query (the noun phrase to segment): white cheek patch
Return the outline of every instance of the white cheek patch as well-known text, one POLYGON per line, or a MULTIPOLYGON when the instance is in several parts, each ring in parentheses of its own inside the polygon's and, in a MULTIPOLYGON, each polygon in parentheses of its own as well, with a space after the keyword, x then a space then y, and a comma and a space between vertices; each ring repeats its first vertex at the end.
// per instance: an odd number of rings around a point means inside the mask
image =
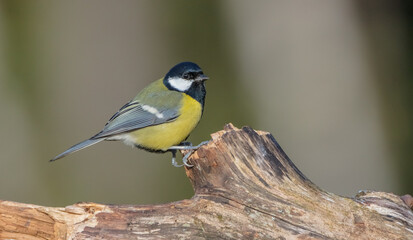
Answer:
POLYGON ((155 108, 151 106, 147 105, 142 105, 142 109, 153 114, 158 118, 164 118, 164 115, 161 113, 155 108))
POLYGON ((193 81, 184 79, 183 78, 175 77, 173 78, 169 78, 168 81, 172 87, 179 91, 184 92, 188 90, 191 86, 193 81))

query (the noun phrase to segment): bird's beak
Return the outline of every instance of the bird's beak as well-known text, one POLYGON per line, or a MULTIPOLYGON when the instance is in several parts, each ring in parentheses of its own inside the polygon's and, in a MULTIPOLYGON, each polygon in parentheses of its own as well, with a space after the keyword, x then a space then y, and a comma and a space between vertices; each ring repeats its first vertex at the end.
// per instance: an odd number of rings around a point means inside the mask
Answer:
POLYGON ((209 77, 203 74, 199 75, 195 78, 195 81, 200 82, 201 82, 205 81, 209 79, 209 77))

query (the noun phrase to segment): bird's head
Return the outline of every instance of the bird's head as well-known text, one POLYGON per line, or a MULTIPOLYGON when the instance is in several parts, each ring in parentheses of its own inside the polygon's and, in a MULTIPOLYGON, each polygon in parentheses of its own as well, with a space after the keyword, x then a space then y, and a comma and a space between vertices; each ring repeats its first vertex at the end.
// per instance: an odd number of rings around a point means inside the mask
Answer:
POLYGON ((201 84, 206 80, 209 79, 206 75, 204 75, 202 70, 197 64, 190 62, 183 62, 176 65, 165 75, 164 82, 165 86, 169 89, 181 92, 188 92, 193 86, 201 84))

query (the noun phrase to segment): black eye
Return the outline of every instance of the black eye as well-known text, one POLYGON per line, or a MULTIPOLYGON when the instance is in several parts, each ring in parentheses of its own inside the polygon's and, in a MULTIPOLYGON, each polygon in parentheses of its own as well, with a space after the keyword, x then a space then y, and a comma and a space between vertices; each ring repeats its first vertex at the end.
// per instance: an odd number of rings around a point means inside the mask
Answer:
POLYGON ((190 77, 191 76, 187 73, 186 72, 183 76, 184 79, 189 79, 190 77))

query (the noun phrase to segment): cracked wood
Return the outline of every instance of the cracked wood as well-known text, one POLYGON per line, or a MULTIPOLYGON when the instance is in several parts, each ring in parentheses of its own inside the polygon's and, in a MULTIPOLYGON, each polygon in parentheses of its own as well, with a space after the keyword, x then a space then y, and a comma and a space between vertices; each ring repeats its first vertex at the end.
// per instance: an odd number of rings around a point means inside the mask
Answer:
POLYGON ((104 205, 93 203, 81 203, 61 208, 45 207, 5 201, 0 201, 0 239, 6 239, 413 239, 413 212, 406 203, 411 204, 411 197, 407 195, 402 198, 391 193, 377 192, 361 192, 353 198, 342 197, 322 190, 305 177, 283 151, 271 134, 246 127, 238 129, 229 123, 222 131, 212 134, 212 141, 195 152, 189 159, 194 168, 186 168, 186 173, 194 188, 195 194, 191 199, 159 205, 104 205))

